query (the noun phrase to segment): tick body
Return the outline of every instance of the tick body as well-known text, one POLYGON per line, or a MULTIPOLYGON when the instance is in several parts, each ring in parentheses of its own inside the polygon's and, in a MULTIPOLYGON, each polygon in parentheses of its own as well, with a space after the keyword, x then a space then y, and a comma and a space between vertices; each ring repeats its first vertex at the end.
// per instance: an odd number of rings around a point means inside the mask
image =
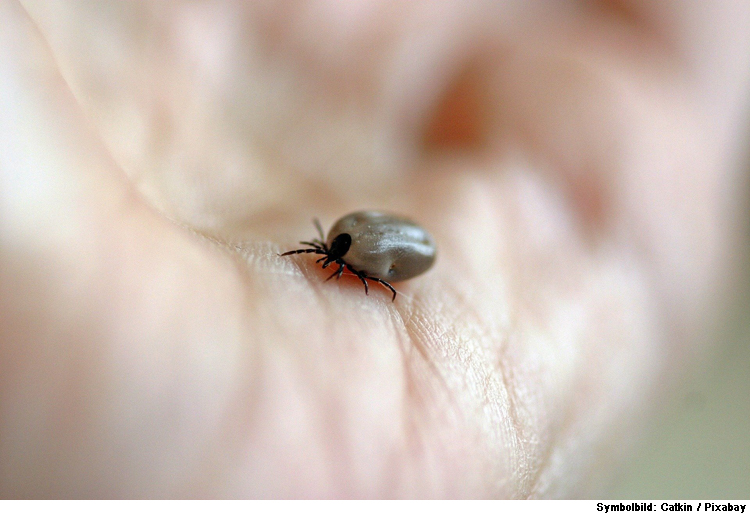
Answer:
POLYGON ((286 252, 280 256, 285 256, 302 253, 312 253, 323 255, 316 262, 323 262, 323 269, 334 263, 339 267, 327 280, 336 277, 338 280, 346 269, 356 275, 363 283, 367 295, 369 293, 368 280, 380 283, 392 291, 394 302, 397 293, 389 281, 396 282, 410 279, 423 273, 431 267, 436 257, 436 248, 433 238, 424 229, 408 219, 378 212, 364 211, 349 214, 338 220, 333 226, 326 237, 319 223, 314 221, 321 239, 300 243, 312 247, 286 252))

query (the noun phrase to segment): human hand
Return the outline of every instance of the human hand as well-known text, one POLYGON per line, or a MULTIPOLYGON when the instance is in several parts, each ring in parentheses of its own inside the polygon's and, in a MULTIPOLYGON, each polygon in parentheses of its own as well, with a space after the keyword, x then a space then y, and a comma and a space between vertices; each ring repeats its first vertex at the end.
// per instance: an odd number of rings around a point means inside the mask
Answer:
POLYGON ((747 88, 748 8, 731 3, 601 2, 586 8, 562 2, 535 8, 518 1, 491 8, 480 2, 266 6, 202 3, 27 4, 5 0, 0 9, 0 493, 9 497, 525 497, 587 496, 608 473, 670 375, 689 363, 685 352, 702 332, 731 255, 734 174, 747 88), (440 250, 434 270, 402 285, 396 302, 376 287, 366 296, 354 277, 328 283, 312 259, 281 260, 277 254, 314 234, 309 219, 318 215, 325 225, 356 209, 385 209, 408 215, 433 232, 440 250))

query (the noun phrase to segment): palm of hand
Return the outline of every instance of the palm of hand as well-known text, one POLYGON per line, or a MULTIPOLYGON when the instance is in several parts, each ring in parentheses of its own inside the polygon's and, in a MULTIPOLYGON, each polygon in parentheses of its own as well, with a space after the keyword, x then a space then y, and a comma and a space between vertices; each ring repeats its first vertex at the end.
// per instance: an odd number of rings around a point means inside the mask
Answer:
POLYGON ((583 492, 623 443, 607 441, 626 434, 672 357, 661 345, 667 337, 655 325, 661 309, 680 325, 693 325, 723 249, 706 247, 720 232, 718 182, 704 171, 716 167, 716 148, 699 128, 697 102, 683 99, 678 76, 652 76, 645 55, 633 70, 616 46, 595 52, 563 31, 553 34, 564 49, 539 44, 540 22, 534 35, 473 43, 483 25, 458 5, 442 38, 450 43, 435 57, 406 37, 419 33, 419 10, 407 12, 402 27, 376 18, 356 37, 342 31, 348 20, 284 31, 295 24, 283 13, 249 13, 181 6, 148 16, 158 30, 136 37, 143 25, 111 22, 125 55, 113 64, 95 53, 78 64, 63 38, 76 28, 54 25, 48 6, 31 10, 58 59, 54 60, 21 9, 9 3, 0 19, 16 21, 3 39, 3 68, 10 79, 0 117, 16 126, 5 136, 3 228, 0 338, 5 342, 0 380, 6 394, 0 426, 0 490, 4 496, 550 496, 583 492), (437 268, 403 286, 397 303, 376 288, 366 298, 356 278, 328 284, 312 259, 282 260, 276 254, 311 234, 310 217, 328 219, 370 205, 407 213, 432 230, 441 248, 437 268), (703 259, 675 267, 694 245, 705 249, 703 259), (307 49, 293 37, 311 30, 318 47, 307 49), (641 148, 656 141, 657 157, 644 160, 641 148), (73 98, 56 73, 60 65, 78 98, 73 98), (673 214, 674 224, 665 226, 657 205, 673 214), (700 291, 685 293, 679 285, 688 279, 700 291), (94 117, 96 132, 87 124, 79 105, 94 117), (692 158, 683 150, 686 139, 697 146, 692 158), (690 196, 673 196, 676 187, 692 189, 690 196), (415 63, 425 68, 420 77, 408 74, 415 63), (651 170, 659 171, 660 185, 651 185, 651 170), (98 75, 104 84, 96 92, 90 81, 98 75), (136 51, 157 34, 165 39, 136 51))

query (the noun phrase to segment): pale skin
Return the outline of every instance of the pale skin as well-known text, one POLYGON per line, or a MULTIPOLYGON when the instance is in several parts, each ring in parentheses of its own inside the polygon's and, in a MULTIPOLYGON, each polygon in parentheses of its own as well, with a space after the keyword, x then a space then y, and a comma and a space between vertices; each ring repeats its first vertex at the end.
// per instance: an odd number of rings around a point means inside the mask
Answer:
POLYGON ((654 407, 692 363, 731 273, 741 186, 736 168, 742 147, 750 57, 750 5, 738 2, 602 2, 582 8, 561 1, 530 8, 527 2, 483 3, 310 3, 276 8, 203 3, 89 5, 1 1, 0 15, 0 497, 595 497, 654 407), (336 218, 359 209, 384 209, 409 216, 433 233, 440 252, 434 269, 410 282, 397 283, 398 298, 376 285, 366 297, 356 276, 328 282, 312 256, 277 257, 316 235, 310 220, 317 215, 327 229, 336 218))

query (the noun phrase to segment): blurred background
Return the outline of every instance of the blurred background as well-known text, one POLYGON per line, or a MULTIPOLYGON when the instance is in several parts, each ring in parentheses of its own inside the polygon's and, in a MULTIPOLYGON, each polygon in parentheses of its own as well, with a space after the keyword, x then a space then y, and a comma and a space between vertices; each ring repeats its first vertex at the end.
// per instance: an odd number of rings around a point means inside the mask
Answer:
POLYGON ((745 241, 742 261, 743 279, 735 291, 735 299, 727 306, 724 319, 718 328, 714 343, 698 371, 694 372, 672 401, 654 417, 639 448, 625 465, 607 494, 608 498, 636 499, 647 498, 676 499, 750 499, 750 250, 750 211, 745 226, 745 241))

